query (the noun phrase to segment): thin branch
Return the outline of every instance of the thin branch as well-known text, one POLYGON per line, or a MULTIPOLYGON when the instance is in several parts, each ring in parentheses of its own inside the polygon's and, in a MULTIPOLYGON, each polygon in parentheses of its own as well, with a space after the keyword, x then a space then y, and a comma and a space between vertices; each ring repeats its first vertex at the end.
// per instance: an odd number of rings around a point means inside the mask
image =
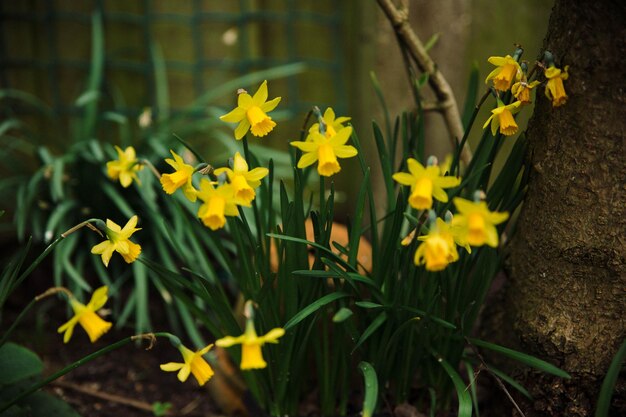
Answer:
MULTIPOLYGON (((392 0, 378 0, 379 5, 392 25, 397 35, 401 40, 421 72, 429 74, 428 83, 438 99, 442 114, 451 137, 454 147, 458 146, 458 142, 463 136, 464 130, 458 107, 451 88, 448 82, 438 69, 435 63, 428 54, 423 44, 409 25, 408 18, 408 10, 405 3, 402 3, 400 10, 393 4, 392 0)), ((461 155, 461 159, 465 164, 469 164, 472 154, 467 144, 463 149, 461 155)))

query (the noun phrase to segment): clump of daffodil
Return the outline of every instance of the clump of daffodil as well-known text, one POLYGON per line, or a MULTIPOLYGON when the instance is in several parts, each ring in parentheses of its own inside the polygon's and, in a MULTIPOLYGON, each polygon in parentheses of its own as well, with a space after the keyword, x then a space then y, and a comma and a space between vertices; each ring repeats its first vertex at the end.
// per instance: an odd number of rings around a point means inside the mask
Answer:
POLYGON ((552 101, 553 107, 557 107, 566 103, 568 97, 564 89, 563 80, 568 79, 568 65, 562 70, 555 67, 553 55, 548 50, 543 54, 548 67, 544 72, 544 74, 547 79, 545 91, 546 97, 552 101))
MULTIPOLYGON (((329 107, 325 111, 323 117, 322 115, 322 120, 325 126, 325 136, 329 138, 335 135, 340 130, 345 127, 343 124, 347 122, 352 118, 343 116, 339 117, 336 117, 333 109, 329 107)), ((314 123, 309 130, 309 134, 310 133, 320 132, 320 123, 314 123)))
POLYGON ((216 230, 224 227, 226 220, 225 216, 237 216, 238 212, 237 205, 246 205, 244 201, 238 200, 235 195, 235 190, 232 184, 223 184, 214 188, 214 183, 208 180, 203 178, 200 184, 200 189, 197 195, 203 203, 200 207, 197 214, 203 223, 212 230, 216 230))
POLYGON ((516 101, 510 104, 506 105, 498 98, 497 101, 497 107, 491 111, 492 115, 487 120, 483 126, 483 130, 491 123, 491 133, 495 136, 499 128, 500 133, 506 136, 514 135, 518 130, 518 126, 512 114, 515 114, 521 110, 521 101, 516 101))
POLYGON ((174 372, 178 371, 177 377, 181 382, 185 382, 190 374, 191 373, 196 379, 199 385, 202 386, 214 375, 214 371, 203 357, 212 347, 213 343, 197 351, 192 351, 186 347, 176 338, 176 342, 173 342, 179 350, 183 358, 183 363, 170 362, 165 364, 160 364, 160 369, 167 372, 174 372))
POLYGON ((103 307, 107 300, 108 287, 104 286, 97 289, 93 294, 89 303, 85 305, 76 300, 70 292, 69 302, 74 312, 74 316, 67 322, 58 328, 58 333, 64 333, 63 341, 66 343, 71 339, 75 325, 80 324, 86 332, 91 342, 93 343, 111 328, 112 324, 104 320, 96 314, 96 311, 103 307))
MULTIPOLYGON (((457 261, 459 257, 455 241, 455 236, 450 225, 440 218, 436 219, 428 234, 417 238, 422 242, 417 249, 414 258, 414 263, 418 266, 423 264, 428 271, 440 271, 446 268, 448 264, 457 261)), ((430 217, 434 217, 435 213, 431 210, 430 217)))
POLYGON ((259 167, 250 170, 245 159, 237 152, 233 158, 232 169, 227 167, 219 168, 214 171, 215 175, 226 174, 235 194, 235 198, 241 202, 240 205, 249 206, 256 196, 255 189, 259 187, 263 178, 268 175, 269 171, 267 168, 259 167))
POLYGON ((291 145, 303 151, 303 154, 297 164, 297 168, 306 168, 318 161, 318 166, 317 168, 319 175, 329 177, 340 171, 341 167, 337 159, 340 158, 349 158, 357 155, 357 149, 350 145, 345 145, 352 133, 352 127, 342 127, 333 137, 326 137, 326 131, 322 132, 319 130, 310 132, 307 140, 290 142, 291 145))
POLYGON ((393 179, 399 183, 411 187, 411 194, 409 198, 409 204, 414 208, 420 210, 426 210, 431 208, 433 203, 433 198, 444 203, 448 201, 448 197, 444 189, 454 187, 460 184, 461 179, 453 176, 443 176, 439 166, 433 163, 426 167, 413 158, 408 158, 407 163, 409 173, 403 172, 398 172, 393 175, 393 179))
POLYGON ((451 224, 457 230, 458 236, 458 240, 463 246, 465 244, 477 247, 485 245, 495 248, 498 246, 499 236, 495 226, 507 220, 510 215, 506 212, 490 212, 485 201, 477 201, 473 202, 462 198, 454 198, 453 201, 457 209, 457 213, 452 220, 451 224))
POLYGON ((531 103, 530 94, 531 96, 531 90, 541 83, 538 81, 533 81, 529 83, 527 79, 527 65, 525 62, 521 64, 522 70, 521 76, 519 81, 513 84, 511 91, 514 97, 524 105, 531 103))
POLYGON ((235 138, 240 141, 249 130, 253 135, 259 137, 263 137, 271 131, 277 124, 266 114, 276 108, 282 98, 280 96, 267 102, 268 94, 267 81, 264 81, 255 94, 251 96, 246 92, 239 93, 238 98, 238 106, 233 110, 227 114, 220 117, 221 120, 231 123, 240 123, 235 130, 235 138))
POLYGON ((173 194, 177 189, 182 188, 185 197, 192 202, 195 202, 197 197, 197 191, 192 184, 192 178, 194 171, 194 167, 184 162, 182 158, 172 150, 170 151, 174 159, 166 159, 165 162, 174 168, 175 172, 161 175, 160 180, 162 187, 167 194, 173 194))
POLYGON ((263 336, 258 336, 254 326, 252 302, 247 301, 244 309, 247 320, 244 334, 238 337, 227 336, 216 341, 215 344, 221 347, 230 347, 236 344, 242 344, 242 350, 240 368, 243 370, 266 368, 267 364, 262 355, 261 346, 267 343, 278 343, 278 339, 284 335, 285 331, 283 328, 275 328, 271 330, 263 336))
POLYGON ((118 156, 117 160, 110 161, 106 163, 107 171, 107 175, 114 180, 119 180, 121 185, 125 188, 129 187, 132 184, 133 180, 140 184, 140 182, 137 176, 137 172, 143 169, 143 165, 137 159, 135 150, 131 145, 124 150, 115 145, 118 156))
POLYGON ((107 218, 104 233, 108 239, 98 244, 91 249, 91 253, 101 255, 103 262, 106 268, 114 251, 119 252, 127 263, 131 263, 137 259, 141 252, 141 248, 139 244, 134 243, 129 240, 133 233, 141 229, 136 227, 138 219, 136 215, 133 215, 123 228, 107 218))
POLYGON ((488 58, 488 62, 496 66, 496 67, 487 77, 485 81, 487 83, 492 80, 495 89, 503 92, 508 91, 512 84, 514 79, 519 78, 521 71, 520 65, 517 61, 521 55, 522 51, 519 47, 515 52, 513 57, 507 54, 505 57, 493 56, 488 58))

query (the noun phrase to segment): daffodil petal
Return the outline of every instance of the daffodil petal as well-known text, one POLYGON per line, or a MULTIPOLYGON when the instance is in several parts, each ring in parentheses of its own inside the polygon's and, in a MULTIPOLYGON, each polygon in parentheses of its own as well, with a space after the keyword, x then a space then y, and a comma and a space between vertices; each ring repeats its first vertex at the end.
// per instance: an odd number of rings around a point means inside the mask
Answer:
POLYGON ((280 102, 281 101, 281 97, 277 97, 260 105, 261 110, 267 113, 275 109, 280 102))
POLYGON ((415 182, 415 178, 410 174, 403 172, 400 172, 393 174, 392 178, 397 182, 403 185, 412 186, 415 182))
POLYGON ((342 145, 334 147, 334 151, 337 157, 340 158, 348 158, 356 156, 358 153, 357 149, 352 146, 348 145, 342 145))
POLYGON ((244 111, 254 104, 252 97, 248 94, 246 93, 242 93, 238 95, 238 107, 244 109, 244 111))
POLYGON ((268 97, 268 92, 267 83, 266 79, 260 86, 252 98, 252 100, 255 105, 260 106, 265 103, 268 97))
POLYGON ((171 362, 164 364, 160 364, 160 369, 167 372, 174 372, 179 370, 186 364, 182 363, 178 363, 171 362))
POLYGON ((228 347, 232 346, 236 344, 241 344, 244 340, 244 335, 242 335, 238 337, 226 336, 220 339, 216 340, 215 345, 221 347, 228 347))
POLYGON ((220 120, 225 121, 223 122, 234 123, 239 122, 245 118, 246 116, 246 110, 240 107, 236 107, 235 109, 228 113, 222 116, 220 116, 220 120))
POLYGON ((235 130, 235 137, 238 141, 239 140, 243 138, 250 128, 250 122, 245 117, 239 124, 235 130))
POLYGON ((185 365, 181 367, 179 373, 178 371, 177 377, 181 382, 185 382, 188 378, 191 371, 191 366, 188 364, 183 364, 185 365))
POLYGON ((302 155, 302 156, 298 162, 297 167, 302 169, 307 167, 313 164, 318 160, 318 156, 317 152, 309 152, 311 153, 306 153, 302 155))
POLYGON ((94 291, 90 300, 88 304, 87 303, 87 307, 93 311, 97 311, 105 305, 108 298, 108 286, 102 286, 94 291))
POLYGON ((440 187, 434 185, 432 190, 432 194, 434 198, 441 202, 445 203, 448 201, 448 197, 446 192, 440 187))
POLYGON ((408 158, 407 161, 407 166, 409 171, 413 176, 417 177, 421 177, 424 173, 425 169, 423 165, 413 158, 408 158))
POLYGON ((277 339, 281 337, 285 334, 285 330, 282 328, 275 328, 271 330, 266 334, 260 338, 266 343, 277 343, 278 341, 277 339))
POLYGON ((293 141, 295 142, 290 142, 290 145, 299 149, 303 151, 304 152, 315 152, 317 149, 319 145, 317 143, 313 142, 293 141))

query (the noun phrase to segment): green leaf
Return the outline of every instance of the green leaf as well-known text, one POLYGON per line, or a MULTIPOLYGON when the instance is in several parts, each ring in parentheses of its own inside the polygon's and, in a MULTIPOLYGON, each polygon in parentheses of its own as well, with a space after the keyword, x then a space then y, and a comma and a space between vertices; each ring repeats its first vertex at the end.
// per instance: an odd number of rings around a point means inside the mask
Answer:
POLYGON ((40 391, 32 394, 20 402, 20 404, 27 404, 30 409, 30 416, 35 417, 48 417, 52 416, 57 417, 80 417, 80 415, 66 402, 48 393, 40 391))
POLYGON ((354 304, 360 307, 368 309, 377 308, 383 307, 383 305, 377 303, 366 301, 359 301, 354 304))
POLYGON ((519 383, 514 379, 508 375, 498 369, 494 368, 493 366, 489 365, 489 370, 494 374, 514 388, 530 400, 533 400, 533 398, 529 392, 519 383))
POLYGON ((286 330, 294 326, 319 309, 325 305, 326 305, 341 298, 349 297, 347 293, 335 292, 326 295, 305 307, 296 314, 282 327, 286 330))
POLYGON ((469 338, 468 340, 473 344, 502 354, 527 365, 540 370, 563 378, 570 379, 571 377, 568 373, 553 365, 547 362, 527 354, 526 354, 504 347, 477 339, 469 338))
POLYGON ((473 112, 476 105, 477 93, 478 95, 479 76, 478 63, 474 60, 471 70, 469 79, 468 84, 467 92, 464 105, 462 120, 464 129, 467 130, 472 117, 473 112))
POLYGON ((358 347, 368 339, 387 319, 387 315, 384 311, 379 314, 365 330, 352 350, 352 353, 354 353, 358 347))
POLYGON ((626 339, 625 339, 617 353, 614 357, 610 365, 601 387, 595 414, 595 417, 607 417, 609 412, 610 404, 615 385, 624 361, 626 358, 626 339))
POLYGON ((359 368, 363 374, 364 377, 365 391, 362 416, 365 417, 371 417, 375 411, 378 397, 378 381, 376 371, 370 363, 363 361, 359 363, 359 368))
POLYGON ((332 319, 333 322, 338 323, 342 322, 353 315, 353 311, 346 307, 341 307, 335 314, 332 319))
POLYGON ((440 35, 439 33, 436 33, 431 36, 431 38, 425 43, 424 47, 427 52, 433 47, 435 46, 439 39, 440 35))
POLYGON ((0 385, 7 385, 12 384, 24 379, 39 375, 43 369, 43 363, 35 353, 24 347, 7 341, 0 349, 0 385))
POLYGON ((100 96, 100 92, 96 90, 88 90, 90 91, 86 91, 82 94, 76 99, 75 104, 76 106, 81 107, 85 106, 90 103, 97 101, 100 96))
POLYGON ((436 356, 437 361, 444 369, 452 381, 456 390, 458 399, 458 410, 457 417, 471 417, 472 413, 472 400, 463 380, 461 378, 457 372, 444 358, 436 356))

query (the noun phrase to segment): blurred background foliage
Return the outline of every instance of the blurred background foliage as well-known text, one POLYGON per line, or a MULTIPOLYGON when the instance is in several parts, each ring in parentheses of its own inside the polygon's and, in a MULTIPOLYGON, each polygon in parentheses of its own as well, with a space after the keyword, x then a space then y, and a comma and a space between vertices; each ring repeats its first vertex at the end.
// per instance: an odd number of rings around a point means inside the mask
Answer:
MULTIPOLYGON (((136 146, 139 156, 156 162, 168 156, 168 148, 183 150, 172 134, 179 135, 215 165, 224 165, 234 151, 231 128, 215 117, 231 109, 238 86, 254 91, 262 79, 270 79, 270 97, 284 97, 274 117, 279 123, 270 137, 257 142, 275 149, 254 149, 260 160, 274 157, 277 179, 282 169, 290 170, 286 144, 298 137, 305 115, 312 105, 332 106, 338 115, 350 115, 373 168, 374 187, 384 194, 371 127, 372 119, 383 120, 369 73, 376 73, 392 117, 415 106, 396 37, 375 1, 293 0, 187 1, 145 0, 140 1, 100 0, 76 2, 71 0, 0 2, 0 190, 5 196, 0 207, 8 212, 0 224, 4 247, 32 235, 39 244, 87 217, 111 218, 122 225, 134 212, 146 218, 141 245, 168 266, 180 262, 188 265, 211 251, 212 243, 203 229, 195 227, 194 214, 181 198, 168 202, 158 196, 160 186, 145 169, 142 173, 143 187, 124 190, 104 176, 104 162, 114 158, 113 145, 136 146)), ((422 40, 436 40, 430 52, 453 87, 458 103, 463 103, 471 67, 478 65, 481 83, 489 69, 487 56, 511 54, 514 42, 524 45, 527 59, 538 53, 552 1, 498 2, 483 0, 410 1, 410 22, 422 40)), ((92 280, 86 270, 117 291, 124 282, 132 281, 134 290, 117 309, 121 325, 134 316, 137 330, 149 329, 148 298, 151 279, 170 311, 178 311, 168 293, 139 266, 113 265, 107 274, 96 256, 75 254, 76 246, 96 244, 95 235, 55 253, 55 285, 69 281, 75 292, 88 291, 92 280)), ((451 151, 446 130, 438 114, 429 114, 426 120, 427 153, 442 157, 451 151)), ((337 179, 337 218, 350 211, 359 187, 344 174, 337 179)), ((210 262, 203 262, 202 272, 213 280, 221 278, 210 262)), ((481 133, 477 128, 470 137, 470 146, 478 141, 481 133)), ((360 170, 356 160, 344 165, 345 170, 360 170)), ((485 120, 489 111, 485 108, 477 120, 485 120)), ((183 316, 181 320, 188 328, 193 325, 183 316)))

